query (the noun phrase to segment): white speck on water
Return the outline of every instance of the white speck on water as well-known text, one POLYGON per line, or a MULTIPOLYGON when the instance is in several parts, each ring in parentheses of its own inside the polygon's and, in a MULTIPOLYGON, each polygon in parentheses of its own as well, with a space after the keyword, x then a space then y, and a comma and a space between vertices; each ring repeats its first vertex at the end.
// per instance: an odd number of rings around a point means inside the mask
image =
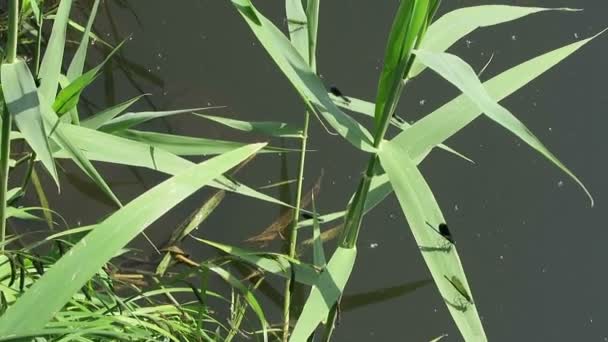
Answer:
POLYGON ((426 102, 426 100, 425 99, 421 99, 419 102, 420 107, 421 106, 424 106, 426 102))
POLYGON ((162 59, 163 56, 162 53, 159 52, 157 55, 157 57, 162 59))
POLYGON ((532 102, 532 105, 535 107, 537 107, 537 102, 532 102))
POLYGON ((391 219, 395 219, 396 218, 395 214, 391 214, 393 213, 389 214, 389 218, 391 219))
POLYGON ((470 47, 472 43, 472 41, 467 39, 466 41, 465 39, 465 41, 467 48, 471 48, 470 47))
POLYGON ((459 211, 459 207, 456 203, 454 206, 454 211, 459 211))
POLYGON ((541 273, 546 273, 547 271, 548 270, 544 267, 541 268, 541 273))
POLYGON ((160 71, 161 69, 160 65, 157 65, 156 68, 157 71, 160 71))
POLYGON ((560 182, 559 180, 557 184, 558 188, 559 188, 563 187, 564 183, 561 179, 560 182))
POLYGON ((516 41, 517 40, 517 36, 516 35, 512 35, 511 38, 511 40, 516 41))
POLYGON ((548 128, 549 132, 552 132, 552 127, 550 127, 548 128))
POLYGON ((373 249, 377 248, 379 244, 377 243, 370 243, 369 247, 372 249, 373 249))
POLYGON ((574 35, 573 33, 574 38, 578 39, 579 38, 579 34, 575 32, 574 35))
POLYGON ((589 320, 590 324, 593 324, 593 319, 591 316, 589 320))
POLYGON ((129 41, 132 41, 134 39, 133 36, 130 36, 129 39, 129 41))
POLYGON ((500 260, 504 260, 504 256, 502 255, 500 255, 499 258, 500 260))

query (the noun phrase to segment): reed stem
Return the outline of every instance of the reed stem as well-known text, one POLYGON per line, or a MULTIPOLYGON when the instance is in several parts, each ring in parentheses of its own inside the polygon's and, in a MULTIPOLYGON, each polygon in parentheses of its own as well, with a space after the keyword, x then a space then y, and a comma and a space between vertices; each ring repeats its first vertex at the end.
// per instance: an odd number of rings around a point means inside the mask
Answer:
MULTIPOLYGON (((6 203, 7 199, 9 162, 10 154, 10 135, 12 124, 12 118, 5 103, 3 105, 0 150, 0 242, 1 244, 0 251, 4 252, 6 237, 6 214, 7 208, 6 203)), ((19 22, 19 0, 9 0, 9 15, 7 43, 6 48, 7 54, 4 63, 14 63, 17 57, 18 26, 19 22)))

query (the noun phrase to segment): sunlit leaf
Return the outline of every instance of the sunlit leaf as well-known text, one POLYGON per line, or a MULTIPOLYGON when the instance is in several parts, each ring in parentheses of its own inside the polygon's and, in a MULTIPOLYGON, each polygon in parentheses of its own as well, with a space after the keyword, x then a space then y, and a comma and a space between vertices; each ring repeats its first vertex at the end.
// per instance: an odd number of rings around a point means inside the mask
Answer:
POLYGON ((434 228, 446 222, 431 190, 413 160, 408 157, 407 152, 399 145, 392 142, 384 142, 381 147, 379 155, 381 163, 387 173, 417 244, 439 290, 454 320, 465 340, 469 341, 483 341, 487 340, 476 306, 472 299, 471 292, 455 246, 440 234, 434 228), (460 292, 445 278, 458 277, 472 301, 464 301, 460 292))

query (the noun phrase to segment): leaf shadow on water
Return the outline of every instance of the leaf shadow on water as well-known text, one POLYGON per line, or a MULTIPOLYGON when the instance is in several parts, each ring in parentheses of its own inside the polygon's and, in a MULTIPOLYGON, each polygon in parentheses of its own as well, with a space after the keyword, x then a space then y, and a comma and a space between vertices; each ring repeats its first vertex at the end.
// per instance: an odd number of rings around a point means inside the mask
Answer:
MULTIPOLYGON (((111 199, 107 198, 97 185, 80 175, 79 173, 68 171, 64 168, 62 173, 66 178, 69 184, 75 189, 88 197, 96 200, 101 202, 106 205, 110 207, 115 207, 115 203, 111 199)), ((120 182, 114 181, 109 184, 113 187, 118 186, 139 184, 139 181, 128 181, 120 182)))
POLYGON ((400 285, 377 289, 371 291, 345 295, 342 297, 341 306, 342 311, 348 311, 375 304, 408 295, 419 289, 433 283, 432 279, 425 279, 422 280, 404 283, 400 285))

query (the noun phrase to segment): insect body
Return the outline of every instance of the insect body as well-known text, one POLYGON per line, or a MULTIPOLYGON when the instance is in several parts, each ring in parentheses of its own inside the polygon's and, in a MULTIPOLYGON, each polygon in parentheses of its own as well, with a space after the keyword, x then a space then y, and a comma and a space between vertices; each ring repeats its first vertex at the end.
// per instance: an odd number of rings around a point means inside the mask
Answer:
POLYGON ((439 231, 440 235, 453 244, 455 243, 455 242, 451 233, 447 225, 448 224, 442 223, 439 226, 439 231))
POLYGON ((331 86, 330 89, 331 94, 332 94, 337 97, 339 97, 344 101, 348 103, 349 103, 352 101, 345 96, 343 94, 336 86, 331 86))
POLYGON ((451 233, 446 223, 440 223, 437 230, 431 224, 427 222, 427 225, 441 236, 452 244, 456 244, 451 233))

